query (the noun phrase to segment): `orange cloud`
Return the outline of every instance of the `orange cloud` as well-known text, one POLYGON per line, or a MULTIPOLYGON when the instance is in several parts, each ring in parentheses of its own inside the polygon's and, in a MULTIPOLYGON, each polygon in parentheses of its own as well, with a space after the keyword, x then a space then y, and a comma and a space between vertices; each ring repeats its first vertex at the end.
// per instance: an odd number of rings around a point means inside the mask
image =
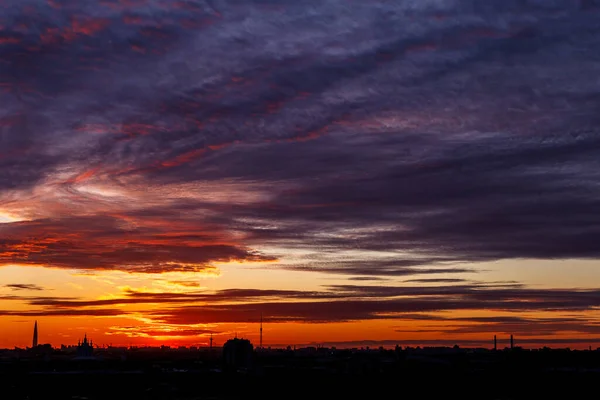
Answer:
POLYGON ((57 220, 44 220, 10 223, 4 230, 4 236, 0 243, 0 265, 14 264, 46 266, 50 267, 89 270, 117 269, 130 272, 155 273, 178 271, 209 272, 217 270, 211 263, 216 262, 243 261, 257 262, 274 260, 274 258, 248 248, 241 243, 237 243, 228 235, 217 230, 205 231, 199 227, 193 232, 185 221, 181 222, 179 228, 176 221, 156 219, 132 219, 133 224, 124 225, 115 217, 97 215, 93 217, 74 217, 57 220))
POLYGON ((66 183, 71 184, 81 183, 82 182, 87 180, 93 176, 97 174, 101 167, 96 167, 83 172, 76 176, 66 181, 66 183))

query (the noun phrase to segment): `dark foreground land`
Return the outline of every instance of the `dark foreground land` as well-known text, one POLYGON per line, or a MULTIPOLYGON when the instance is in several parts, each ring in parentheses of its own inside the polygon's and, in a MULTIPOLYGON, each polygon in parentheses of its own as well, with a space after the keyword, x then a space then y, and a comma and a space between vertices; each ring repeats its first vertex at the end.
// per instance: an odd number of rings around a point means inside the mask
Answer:
POLYGON ((255 353, 250 368, 235 368, 225 365, 219 353, 205 354, 197 352, 160 352, 113 357, 108 354, 101 358, 80 360, 58 355, 39 357, 4 358, 0 365, 1 399, 87 399, 91 400, 150 399, 180 400, 221 399, 338 399, 533 399, 597 399, 600 380, 600 351, 490 351, 476 352, 451 349, 399 351, 331 351, 322 349, 311 353, 287 351, 255 353))

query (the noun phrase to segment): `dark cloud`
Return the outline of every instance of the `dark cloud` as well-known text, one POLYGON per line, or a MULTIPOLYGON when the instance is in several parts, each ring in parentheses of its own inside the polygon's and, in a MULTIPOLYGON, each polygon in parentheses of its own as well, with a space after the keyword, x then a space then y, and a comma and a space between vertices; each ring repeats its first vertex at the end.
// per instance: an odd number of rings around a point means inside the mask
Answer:
POLYGON ((20 290, 35 291, 40 291, 45 290, 44 288, 38 285, 32 284, 8 284, 4 286, 13 290, 17 290, 22 291, 20 290))
POLYGON ((33 220, 0 225, 0 262, 84 269, 121 269, 138 272, 203 271, 216 261, 271 261, 293 251, 304 258, 284 261, 277 268, 368 276, 398 276, 472 271, 463 263, 526 258, 551 259, 598 258, 600 195, 598 154, 600 150, 598 65, 600 50, 599 9, 594 1, 412 1, 371 4, 341 0, 300 2, 213 1, 157 2, 104 1, 97 4, 72 1, 4 1, 0 27, 0 101, 6 105, 0 113, 0 183, 2 207, 33 220), (263 254, 259 248, 277 249, 278 254, 263 254), (148 219, 163 221, 161 226, 147 226, 148 219))
MULTIPOLYGON (((472 299, 433 299, 429 298, 391 299, 371 299, 310 302, 269 302, 261 303, 201 306, 186 306, 175 308, 166 308, 151 313, 153 319, 162 323, 186 325, 204 323, 239 323, 256 322, 259 314, 267 315, 264 320, 271 323, 292 322, 320 323, 378 320, 385 319, 393 320, 402 319, 404 313, 452 311, 461 310, 473 311, 480 310, 484 307, 489 310, 507 312, 550 311, 581 311, 593 309, 587 302, 574 302, 567 304, 554 300, 539 299, 527 302, 515 300, 500 300, 483 302, 472 299)), ((488 332, 487 328, 481 331, 488 332)))
MULTIPOLYGON (((491 317, 447 318, 434 315, 421 315, 414 318, 420 321, 444 322, 444 326, 432 326, 416 329, 401 328, 396 331, 401 332, 421 333, 426 332, 439 332, 445 334, 495 333, 512 334, 527 338, 532 337, 567 333, 572 334, 589 334, 594 335, 600 333, 600 323, 596 320, 590 320, 586 318, 560 317, 536 318, 528 318, 513 316, 491 317)), ((410 319, 410 315, 404 317, 410 319)))
MULTIPOLYGON (((69 310, 84 310, 88 308, 130 304, 162 304, 161 309, 147 311, 148 317, 170 324, 193 324, 249 322, 262 312, 267 322, 311 322, 316 323, 387 319, 421 320, 445 323, 444 331, 457 333, 498 331, 502 328, 525 332, 537 323, 542 331, 550 331, 558 329, 570 330, 584 319, 576 319, 501 317, 446 318, 422 313, 462 310, 484 310, 502 312, 580 312, 593 310, 600 306, 600 296, 598 290, 570 289, 532 289, 516 285, 474 285, 428 286, 331 285, 318 292, 291 290, 228 289, 216 291, 177 293, 156 293, 128 291, 120 298, 93 300, 54 297, 8 297, 3 300, 22 300, 32 306, 50 309, 54 311, 69 310)), ((584 323, 577 331, 587 328, 584 323)), ((588 331, 595 329, 589 325, 588 331)))
POLYGON ((35 317, 61 317, 84 316, 121 316, 127 314, 125 311, 117 309, 76 309, 62 310, 22 310, 18 311, 0 310, 0 316, 12 316, 35 317))
POLYGON ((405 261, 400 259, 395 262, 372 260, 358 262, 352 261, 322 262, 312 260, 311 265, 284 265, 266 266, 261 268, 284 268, 297 271, 318 272, 332 274, 344 274, 378 276, 402 276, 428 274, 456 274, 460 273, 477 272, 471 268, 458 267, 436 268, 414 268, 402 266, 406 263, 418 265, 428 263, 424 260, 405 261))
MULTIPOLYGON (((260 289, 226 289, 214 291, 167 292, 161 293, 126 290, 120 298, 90 300, 77 298, 21 296, 3 296, 0 300, 25 302, 31 309, 16 311, 1 311, 0 315, 33 317, 40 316, 126 316, 132 314, 121 306, 136 305, 136 315, 142 315, 151 323, 144 327, 113 327, 110 333, 130 336, 192 336, 213 333, 206 325, 228 323, 258 323, 261 317, 268 324, 291 322, 302 323, 337 323, 355 321, 388 320, 404 324, 389 327, 394 331, 416 335, 426 333, 446 337, 464 337, 468 335, 515 335, 529 343, 546 343, 544 337, 572 335, 596 335, 600 333, 600 322, 589 314, 600 308, 600 292, 596 289, 534 289, 515 284, 501 282, 497 284, 466 283, 447 286, 328 285, 317 291, 260 289), (472 313, 469 317, 456 316, 465 312, 472 313), (541 342, 533 341, 542 338, 541 342)), ((436 343, 443 344, 445 339, 436 343)))
POLYGON ((356 277, 349 277, 348 280, 355 281, 384 281, 389 280, 386 278, 379 277, 375 276, 373 277, 367 276, 358 276, 356 277))
MULTIPOLYGON (((383 319, 418 319, 435 321, 437 317, 422 315, 415 316, 414 313, 421 313, 462 310, 484 310, 500 312, 519 312, 540 311, 559 312, 592 310, 600 306, 600 297, 597 290, 533 289, 520 287, 467 285, 424 287, 366 286, 335 285, 327 287, 334 296, 328 301, 321 300, 297 302, 289 302, 282 298, 266 302, 223 304, 212 303, 207 297, 208 304, 204 305, 167 308, 152 313, 154 317, 163 323, 180 324, 241 322, 253 321, 255 315, 262 313, 268 322, 310 322, 317 323, 383 319)), ((533 326, 535 322, 546 323, 546 329, 570 331, 578 323, 575 319, 565 320, 516 320, 470 319, 458 320, 463 324, 470 322, 479 322, 483 332, 500 329, 500 325, 508 327, 520 324, 521 332, 533 326)), ((473 332, 477 331, 477 326, 470 328, 473 332)), ((469 326, 462 329, 469 332, 469 326)), ((585 330, 584 325, 578 331, 585 330)), ((596 328, 588 327, 590 331, 596 328)))
POLYGON ((323 292, 288 290, 246 289, 225 289, 213 292, 190 292, 186 293, 148 292, 126 291, 126 297, 96 300, 82 300, 73 298, 55 297, 5 297, 4 300, 26 300, 30 305, 61 308, 73 308, 131 304, 170 304, 202 302, 207 303, 216 303, 243 302, 289 299, 324 299, 347 298, 346 293, 323 292))

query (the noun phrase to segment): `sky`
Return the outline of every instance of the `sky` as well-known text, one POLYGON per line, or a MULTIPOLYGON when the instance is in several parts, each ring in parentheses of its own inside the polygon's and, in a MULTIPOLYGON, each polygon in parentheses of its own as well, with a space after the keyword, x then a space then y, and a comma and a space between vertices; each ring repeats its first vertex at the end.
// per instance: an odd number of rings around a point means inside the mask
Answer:
POLYGON ((86 334, 98 345, 207 346, 212 334, 215 346, 236 335, 258 344, 261 313, 264 346, 315 344, 343 346, 440 345, 491 346, 495 334, 503 347, 512 333, 517 345, 583 348, 600 346, 600 29, 600 0, 205 0, 0 0, 0 347, 31 346, 34 321, 38 321, 40 343, 74 344, 86 334))

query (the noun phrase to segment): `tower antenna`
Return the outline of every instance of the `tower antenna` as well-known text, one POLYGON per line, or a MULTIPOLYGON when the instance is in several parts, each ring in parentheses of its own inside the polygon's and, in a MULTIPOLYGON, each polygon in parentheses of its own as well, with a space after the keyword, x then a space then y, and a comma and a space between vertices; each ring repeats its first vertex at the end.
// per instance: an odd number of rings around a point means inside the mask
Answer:
POLYGON ((262 313, 261 311, 260 318, 260 333, 259 348, 261 348, 262 350, 263 344, 263 318, 262 313))
POLYGON ((210 337, 210 349, 212 349, 213 345, 213 335, 211 332, 210 337))

